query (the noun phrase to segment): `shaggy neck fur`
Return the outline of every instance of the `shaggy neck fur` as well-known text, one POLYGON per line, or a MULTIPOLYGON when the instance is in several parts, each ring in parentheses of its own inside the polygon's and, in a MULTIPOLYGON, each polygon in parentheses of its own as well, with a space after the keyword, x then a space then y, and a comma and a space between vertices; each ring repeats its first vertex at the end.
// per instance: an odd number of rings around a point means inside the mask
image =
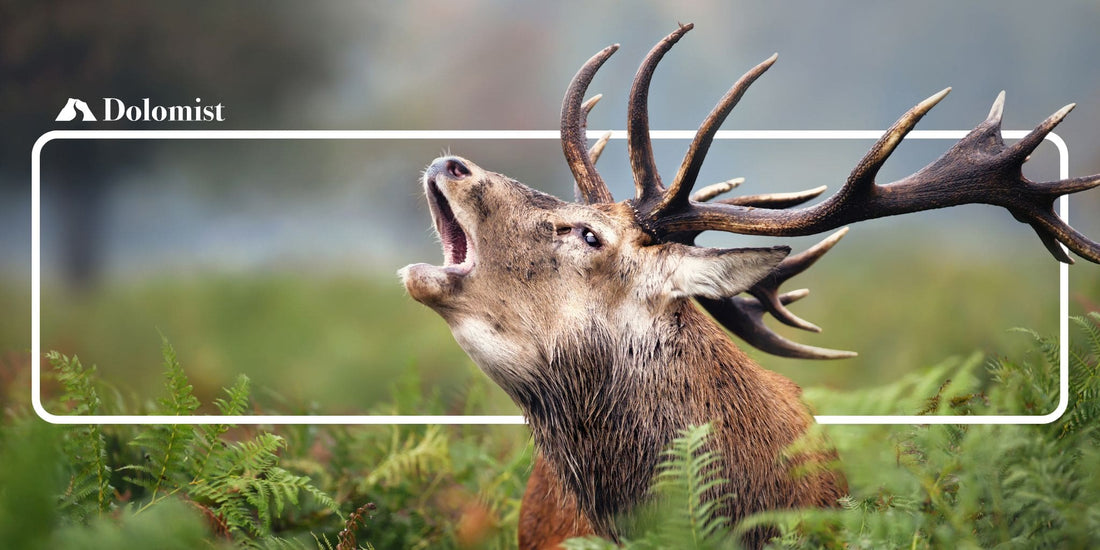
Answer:
POLYGON ((797 398, 798 388, 787 379, 758 367, 731 342, 728 336, 690 302, 683 301, 653 325, 651 332, 624 342, 616 341, 607 327, 593 326, 583 333, 583 341, 557 342, 544 349, 538 377, 510 390, 527 415, 538 446, 566 489, 575 495, 579 507, 601 536, 618 537, 615 519, 645 499, 661 454, 682 427, 710 422, 714 425, 711 446, 726 458, 719 473, 728 483, 713 490, 717 494, 735 495, 719 513, 735 519, 760 510, 806 505, 828 505, 845 492, 833 481, 817 491, 804 480, 792 479, 780 457, 782 450, 805 432, 811 417, 797 398), (807 486, 819 496, 807 496, 807 486))

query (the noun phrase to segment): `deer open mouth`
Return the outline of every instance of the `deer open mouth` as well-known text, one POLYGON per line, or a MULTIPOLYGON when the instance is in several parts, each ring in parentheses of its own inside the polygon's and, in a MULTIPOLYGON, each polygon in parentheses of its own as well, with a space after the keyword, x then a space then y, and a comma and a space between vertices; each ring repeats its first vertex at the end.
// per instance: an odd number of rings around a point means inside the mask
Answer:
POLYGON ((444 259, 444 267, 459 274, 465 275, 473 268, 473 250, 467 234, 455 215, 450 202, 440 189, 435 180, 431 179, 427 183, 427 193, 433 216, 434 225, 442 244, 444 259))

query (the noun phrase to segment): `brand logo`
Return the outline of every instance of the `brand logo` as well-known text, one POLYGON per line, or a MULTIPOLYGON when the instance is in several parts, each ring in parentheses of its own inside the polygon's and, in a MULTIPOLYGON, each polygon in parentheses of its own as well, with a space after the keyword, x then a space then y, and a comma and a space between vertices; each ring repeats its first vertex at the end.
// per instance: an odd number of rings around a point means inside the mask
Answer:
POLYGON ((68 98, 68 101, 60 111, 54 121, 70 121, 75 120, 78 110, 82 117, 81 121, 96 121, 97 119, 90 109, 87 103, 82 100, 74 98, 68 98))
POLYGON ((225 108, 222 103, 212 104, 203 104, 201 98, 195 98, 195 105, 176 105, 166 106, 153 104, 149 98, 143 98, 139 104, 129 105, 121 99, 112 97, 104 97, 101 115, 98 119, 85 101, 70 97, 55 119, 64 122, 75 120, 79 112, 82 121, 92 121, 115 122, 125 120, 133 122, 203 122, 226 121, 225 108))

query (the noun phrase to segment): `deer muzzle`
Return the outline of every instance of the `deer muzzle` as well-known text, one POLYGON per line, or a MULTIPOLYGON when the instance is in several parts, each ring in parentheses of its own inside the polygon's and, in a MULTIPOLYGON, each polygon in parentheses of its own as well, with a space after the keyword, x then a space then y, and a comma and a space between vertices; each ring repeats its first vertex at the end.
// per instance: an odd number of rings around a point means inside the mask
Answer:
POLYGON ((459 157, 449 156, 439 158, 432 162, 424 172, 423 183, 434 223, 434 228, 440 240, 443 253, 443 264, 438 266, 423 263, 407 266, 399 272, 411 296, 422 303, 429 304, 440 301, 447 295, 454 292, 462 279, 474 269, 476 257, 471 223, 458 199, 460 187, 474 180, 475 165, 459 157))

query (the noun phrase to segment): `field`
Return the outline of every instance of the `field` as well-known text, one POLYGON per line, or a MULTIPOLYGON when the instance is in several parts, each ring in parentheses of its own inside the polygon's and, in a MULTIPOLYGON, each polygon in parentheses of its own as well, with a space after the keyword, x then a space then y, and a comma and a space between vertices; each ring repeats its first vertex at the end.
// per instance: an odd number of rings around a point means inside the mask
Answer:
MULTIPOLYGON (((259 273, 151 277, 114 281, 82 294, 48 283, 42 295, 42 351, 55 350, 98 366, 101 378, 134 402, 150 401, 160 388, 159 349, 162 336, 175 346, 202 401, 207 403, 240 374, 248 375, 256 389, 254 397, 260 405, 330 414, 356 413, 389 402, 391 385, 415 375, 425 392, 438 393, 441 410, 453 412, 464 409, 468 390, 484 377, 454 342, 445 324, 433 312, 409 299, 395 276, 370 277, 346 272, 319 274, 279 270, 259 273)), ((1008 329, 1024 326, 1051 335, 1057 328, 1057 267, 1037 245, 1011 266, 963 257, 938 258, 930 245, 909 247, 910 263, 898 259, 898 252, 873 243, 853 254, 861 235, 853 235, 810 271, 784 286, 788 290, 808 286, 812 295, 791 307, 796 313, 824 328, 821 334, 777 328, 785 336, 807 344, 858 351, 857 359, 831 362, 791 360, 753 353, 763 365, 787 375, 802 385, 849 389, 873 387, 949 357, 980 353, 1016 357, 1029 348, 1026 340, 1008 329)), ((1074 315, 1097 308, 1100 280, 1086 264, 1071 269, 1071 308, 1074 315)), ((19 350, 29 341, 29 328, 19 316, 6 318, 16 326, 0 327, 0 349, 19 350)), ((483 409, 490 414, 511 414, 517 409, 496 388, 485 390, 483 409)), ((28 296, 10 291, 0 294, 0 304, 8 311, 28 311, 28 296)))
MULTIPOLYGON (((51 427, 35 420, 29 408, 27 358, 14 352, 3 359, 5 414, 0 440, 5 467, 0 485, 0 546, 26 548, 151 546, 188 548, 201 544, 220 546, 380 548, 514 548, 518 506, 533 455, 530 435, 523 426, 115 426, 51 427)), ((395 279, 283 273, 266 277, 225 275, 142 280, 81 294, 48 285, 43 300, 44 341, 47 409, 58 414, 190 414, 518 414, 513 404, 469 362, 435 314, 406 298, 395 279)), ((1050 362, 1057 314, 1050 262, 1037 260, 1035 269, 1010 270, 979 262, 837 270, 822 264, 820 277, 805 281, 816 293, 796 310, 827 329, 823 335, 784 334, 812 344, 859 350, 861 357, 848 362, 812 363, 759 358, 800 382, 816 412, 831 414, 1038 414, 1052 410, 1057 400, 1056 366, 1050 362), (1020 325, 1035 333, 1007 330, 1020 325)), ((843 511, 771 518, 785 527, 781 547, 1033 547, 1037 540, 1069 541, 1071 547, 1087 547, 1099 531, 1096 421, 1098 388, 1096 318, 1074 324, 1073 407, 1065 419, 1049 426, 897 427, 827 427, 853 488, 843 511)), ((686 503, 660 515, 667 518, 629 543, 635 547, 728 547, 720 536, 737 526, 682 527, 686 503)), ((1100 287, 1084 268, 1071 268, 1071 305, 1075 316, 1094 309, 1100 287)), ((27 307, 20 294, 6 294, 6 307, 27 307)), ((5 347, 21 338, 21 327, 7 328, 5 347)), ((576 547, 599 547, 598 541, 576 541, 576 547)), ((674 496, 691 499, 690 483, 674 496)), ((690 460, 679 464, 690 481, 690 460)))

